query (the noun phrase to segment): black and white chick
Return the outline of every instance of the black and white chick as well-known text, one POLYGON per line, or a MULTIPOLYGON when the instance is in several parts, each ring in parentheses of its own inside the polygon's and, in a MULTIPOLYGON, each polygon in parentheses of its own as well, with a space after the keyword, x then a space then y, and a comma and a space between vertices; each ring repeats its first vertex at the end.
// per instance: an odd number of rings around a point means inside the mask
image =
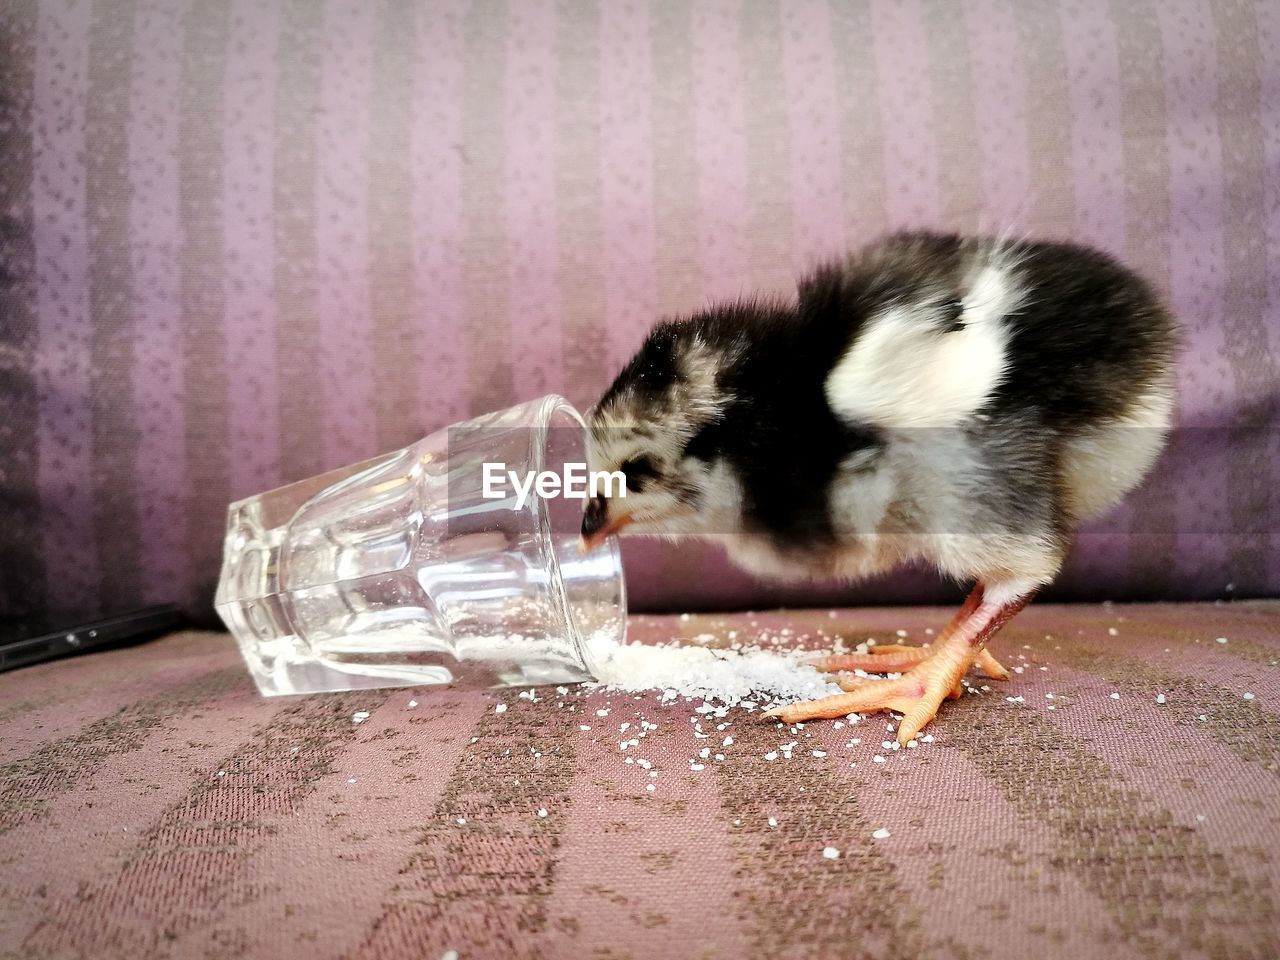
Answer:
POLYGON ((590 413, 589 468, 624 473, 626 490, 588 502, 581 532, 588 549, 614 533, 704 537, 721 541, 733 561, 761 575, 788 578, 860 578, 912 560, 932 563, 944 576, 975 585, 964 606, 928 649, 878 646, 876 655, 823 657, 814 664, 822 670, 902 673, 891 680, 837 673, 843 694, 780 708, 774 714, 788 723, 886 708, 903 714, 897 737, 904 745, 933 719, 943 699, 960 695, 962 677, 976 663, 992 676, 1008 676, 984 648, 990 638, 1059 572, 1078 526, 1112 506, 1140 482, 1161 449, 1172 416, 1176 325, 1147 282, 1105 254, 1073 244, 907 233, 888 237, 801 280, 795 301, 749 300, 724 304, 657 326, 590 413))

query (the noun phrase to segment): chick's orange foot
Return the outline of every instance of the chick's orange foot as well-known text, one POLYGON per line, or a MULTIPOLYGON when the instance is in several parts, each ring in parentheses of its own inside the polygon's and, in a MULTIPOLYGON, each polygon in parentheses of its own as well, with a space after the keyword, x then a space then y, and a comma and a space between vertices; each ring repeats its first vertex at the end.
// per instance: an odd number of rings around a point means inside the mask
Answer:
POLYGON ((963 689, 961 680, 977 657, 976 652, 958 655, 933 655, 927 657, 895 679, 876 679, 843 674, 836 679, 846 693, 777 708, 769 714, 791 724, 819 718, 837 718, 848 714, 888 710, 904 715, 896 736, 903 745, 915 738, 921 729, 934 719, 943 700, 959 698, 963 689))
MULTIPOLYGON (((974 663, 981 663, 987 641, 1030 600, 1033 590, 1004 587, 989 591, 980 583, 935 643, 898 679, 877 679, 841 674, 837 681, 846 693, 784 706, 764 714, 791 724, 819 718, 836 718, 847 714, 888 710, 904 715, 896 733, 899 743, 906 745, 935 717, 943 699, 957 699, 962 691, 961 681, 974 663)), ((849 658, 823 658, 820 669, 840 668, 849 658)), ((906 649, 913 658, 919 656, 909 647, 881 655, 869 655, 875 659, 903 656, 906 649)), ((992 658, 990 662, 1007 678, 1007 672, 992 658)), ((895 673, 887 667, 870 668, 895 673)))
MULTIPOLYGON (((872 647, 867 654, 823 656, 810 659, 808 663, 823 672, 834 672, 859 670, 870 673, 898 673, 906 671, 927 660, 932 652, 931 648, 891 644, 872 647)), ((989 678, 1006 681, 1010 675, 1008 670, 985 648, 973 661, 989 678)))

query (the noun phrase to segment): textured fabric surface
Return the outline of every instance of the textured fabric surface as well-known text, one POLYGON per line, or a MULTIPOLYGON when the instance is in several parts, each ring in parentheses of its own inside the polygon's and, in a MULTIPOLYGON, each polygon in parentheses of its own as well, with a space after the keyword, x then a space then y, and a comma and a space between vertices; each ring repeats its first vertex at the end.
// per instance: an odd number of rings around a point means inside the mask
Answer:
MULTIPOLYGON (((1275 2, 971 0, 617 2, 330 0, 10 0, 0 6, 0 216, 0 331, 0 611, 180 601, 207 615, 228 501, 389 450, 450 422, 555 390, 589 404, 657 317, 749 291, 789 293, 797 270, 895 227, 1004 230, 1090 242, 1127 259, 1165 291, 1190 332, 1179 376, 1182 424, 1208 428, 1181 435, 1151 486, 1087 537, 1058 586, 1058 597, 1165 599, 1274 594, 1280 582, 1276 391, 1280 330, 1280 10, 1275 2)), ((632 600, 669 609, 794 601, 942 601, 935 579, 914 573, 858 591, 768 589, 725 571, 714 554, 649 544, 629 551, 632 600)))
MULTIPOLYGON (((1280 603, 1031 607, 992 646, 1016 675, 946 706, 927 743, 892 752, 884 714, 838 728, 823 721, 793 734, 739 710, 721 718, 696 713, 696 703, 659 704, 657 697, 541 688, 532 701, 517 694, 424 689, 266 700, 256 696, 227 635, 183 632, 145 646, 0 674, 0 958, 435 959, 452 950, 467 958, 797 958, 804 957, 1275 958, 1280 929, 1280 603)), ((924 641, 948 611, 917 608, 634 618, 632 639, 648 642, 708 634, 821 646, 830 638, 924 641)))

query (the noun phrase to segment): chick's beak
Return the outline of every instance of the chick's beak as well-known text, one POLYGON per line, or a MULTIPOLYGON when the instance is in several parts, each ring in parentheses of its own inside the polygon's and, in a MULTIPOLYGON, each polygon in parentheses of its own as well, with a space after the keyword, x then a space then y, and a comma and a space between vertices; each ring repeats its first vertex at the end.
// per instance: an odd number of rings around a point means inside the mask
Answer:
POLYGON ((603 496, 599 496, 589 502, 585 510, 581 530, 581 548, 584 553, 595 549, 609 537, 617 533, 632 521, 631 516, 626 514, 610 516, 608 500, 603 496))

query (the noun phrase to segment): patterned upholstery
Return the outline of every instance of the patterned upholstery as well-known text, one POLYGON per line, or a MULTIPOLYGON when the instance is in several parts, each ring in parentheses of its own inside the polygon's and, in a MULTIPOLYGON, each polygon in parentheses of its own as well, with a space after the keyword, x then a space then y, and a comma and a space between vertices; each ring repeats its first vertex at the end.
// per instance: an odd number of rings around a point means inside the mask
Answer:
MULTIPOLYGON (((1064 598, 1274 595, 1280 583, 1280 441, 1275 431, 1280 324, 1280 5, 1262 0, 1017 0, 797 0, 410 2, 398 0, 13 0, 0 6, 0 216, 0 405, 0 612, 117 607, 174 599, 207 614, 227 501, 384 451, 463 417, 555 390, 587 405, 658 317, 750 291, 787 293, 804 267, 892 228, 927 226, 1077 238, 1124 256, 1164 289, 1189 330, 1179 377, 1183 430, 1148 488, 1088 534, 1056 590, 1064 598)), ((709 551, 639 543, 628 550, 634 603, 652 608, 793 602, 942 600, 953 592, 920 570, 859 587, 764 587, 730 571, 709 551)))
MULTIPOLYGON (((425 689, 266 700, 257 696, 226 634, 175 634, 152 645, 0 674, 0 957, 112 960, 439 960, 453 950, 460 960, 869 957, 1202 958, 1273 960, 1280 937, 1280 741, 1279 604, 1270 604, 1030 607, 994 643, 996 654, 1023 672, 945 707, 926 744, 889 752, 883 715, 841 728, 818 722, 793 735, 736 710, 722 720, 648 696, 540 688, 534 702, 509 693, 425 689)), ((892 642, 901 628, 916 641, 947 612, 915 608, 635 620, 635 640, 713 635, 822 644, 820 632, 892 642)))

